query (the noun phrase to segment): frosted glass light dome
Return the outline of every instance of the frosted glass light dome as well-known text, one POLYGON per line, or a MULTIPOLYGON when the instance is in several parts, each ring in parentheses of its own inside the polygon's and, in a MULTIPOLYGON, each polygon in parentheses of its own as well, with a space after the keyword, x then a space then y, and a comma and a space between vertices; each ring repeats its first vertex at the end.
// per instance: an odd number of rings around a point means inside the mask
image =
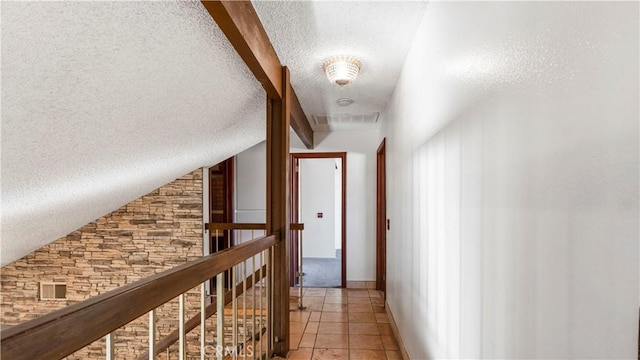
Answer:
POLYGON ((323 68, 330 82, 342 86, 349 84, 355 81, 359 72, 361 64, 357 58, 349 56, 335 56, 325 61, 323 68))

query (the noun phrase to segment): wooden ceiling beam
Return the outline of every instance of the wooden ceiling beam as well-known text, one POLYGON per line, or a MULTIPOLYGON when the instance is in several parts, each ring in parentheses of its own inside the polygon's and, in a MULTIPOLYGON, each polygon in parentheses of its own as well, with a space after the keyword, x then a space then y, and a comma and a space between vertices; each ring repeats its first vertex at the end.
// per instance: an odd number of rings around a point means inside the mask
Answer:
POLYGON ((262 85, 270 98, 280 100, 282 96, 282 65, 253 6, 250 1, 209 1, 203 0, 202 3, 232 45, 251 71, 262 85))
POLYGON ((291 126, 304 144, 308 149, 313 149, 314 147, 313 131, 307 118, 302 108, 298 98, 292 88, 291 95, 291 126))
MULTIPOLYGON (((237 52, 254 75, 262 85, 270 99, 281 100, 283 96, 282 65, 253 6, 251 1, 240 1, 234 0, 212 1, 202 0, 202 3, 237 52)), ((296 133, 308 149, 313 149, 313 131, 308 120, 303 111, 295 92, 291 89, 292 96, 291 100, 291 125, 296 133)))

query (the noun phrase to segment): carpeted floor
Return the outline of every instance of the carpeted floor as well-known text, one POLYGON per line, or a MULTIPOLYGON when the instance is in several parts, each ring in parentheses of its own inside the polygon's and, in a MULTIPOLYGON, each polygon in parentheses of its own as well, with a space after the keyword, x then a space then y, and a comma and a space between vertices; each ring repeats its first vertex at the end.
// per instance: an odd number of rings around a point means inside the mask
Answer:
POLYGON ((341 250, 336 250, 336 259, 326 258, 303 258, 303 273, 305 273, 303 287, 341 287, 341 260, 342 262, 341 250))

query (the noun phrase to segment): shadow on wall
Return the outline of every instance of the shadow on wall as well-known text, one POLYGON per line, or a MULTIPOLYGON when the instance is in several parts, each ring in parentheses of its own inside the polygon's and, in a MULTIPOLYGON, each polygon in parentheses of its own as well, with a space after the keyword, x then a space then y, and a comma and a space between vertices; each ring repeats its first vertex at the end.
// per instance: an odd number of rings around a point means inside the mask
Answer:
MULTIPOLYGON (((418 298, 425 300, 426 336, 435 343, 423 348, 424 353, 457 357, 478 356, 484 352, 507 357, 523 354, 534 357, 540 350, 552 354, 571 354, 571 344, 585 338, 594 339, 602 335, 596 330, 598 321, 634 332, 635 322, 612 319, 610 304, 616 303, 620 312, 638 309, 635 296, 618 297, 623 283, 627 294, 637 294, 637 274, 622 269, 637 268, 638 200, 630 201, 630 194, 637 194, 636 183, 627 181, 630 170, 637 179, 638 166, 631 156, 611 152, 612 144, 600 134, 605 131, 616 138, 620 149, 638 148, 637 124, 610 123, 584 129, 583 118, 569 114, 551 116, 526 114, 518 100, 503 95, 499 117, 491 105, 477 106, 447 125, 412 153, 410 164, 405 165, 402 182, 411 186, 399 201, 412 205, 415 214, 401 225, 400 236, 413 240, 412 248, 415 272, 412 287, 418 298), (573 311, 577 298, 590 315, 573 311), (522 334, 535 334, 539 347, 522 334), (571 137, 558 127, 576 130, 571 137), (496 345, 488 347, 484 339, 494 339, 496 345), (601 227, 603 219, 610 219, 610 227, 601 227), (566 346, 554 347, 559 337, 566 346), (563 119, 561 126, 555 119, 559 116, 563 119), (500 348, 497 344, 514 344, 500 348)), ((617 354, 618 346, 610 345, 600 350, 604 354, 617 354)), ((529 94, 529 101, 545 102, 545 95, 529 94)), ((415 325, 424 330, 424 324, 419 321, 415 325)))

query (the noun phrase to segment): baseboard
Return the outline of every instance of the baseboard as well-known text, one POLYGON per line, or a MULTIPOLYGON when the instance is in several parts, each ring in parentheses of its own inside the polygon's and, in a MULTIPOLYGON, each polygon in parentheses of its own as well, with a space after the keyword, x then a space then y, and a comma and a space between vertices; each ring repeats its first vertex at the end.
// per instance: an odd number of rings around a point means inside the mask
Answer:
POLYGON ((374 281, 347 281, 347 288, 360 289, 364 289, 375 290, 376 288, 376 282, 374 281))
POLYGON ((400 336, 397 325, 394 318, 389 306, 388 302, 385 302, 385 310, 389 319, 390 325, 395 336, 401 352, 402 356, 404 360, 410 360, 410 358, 407 352, 402 339, 400 336))

